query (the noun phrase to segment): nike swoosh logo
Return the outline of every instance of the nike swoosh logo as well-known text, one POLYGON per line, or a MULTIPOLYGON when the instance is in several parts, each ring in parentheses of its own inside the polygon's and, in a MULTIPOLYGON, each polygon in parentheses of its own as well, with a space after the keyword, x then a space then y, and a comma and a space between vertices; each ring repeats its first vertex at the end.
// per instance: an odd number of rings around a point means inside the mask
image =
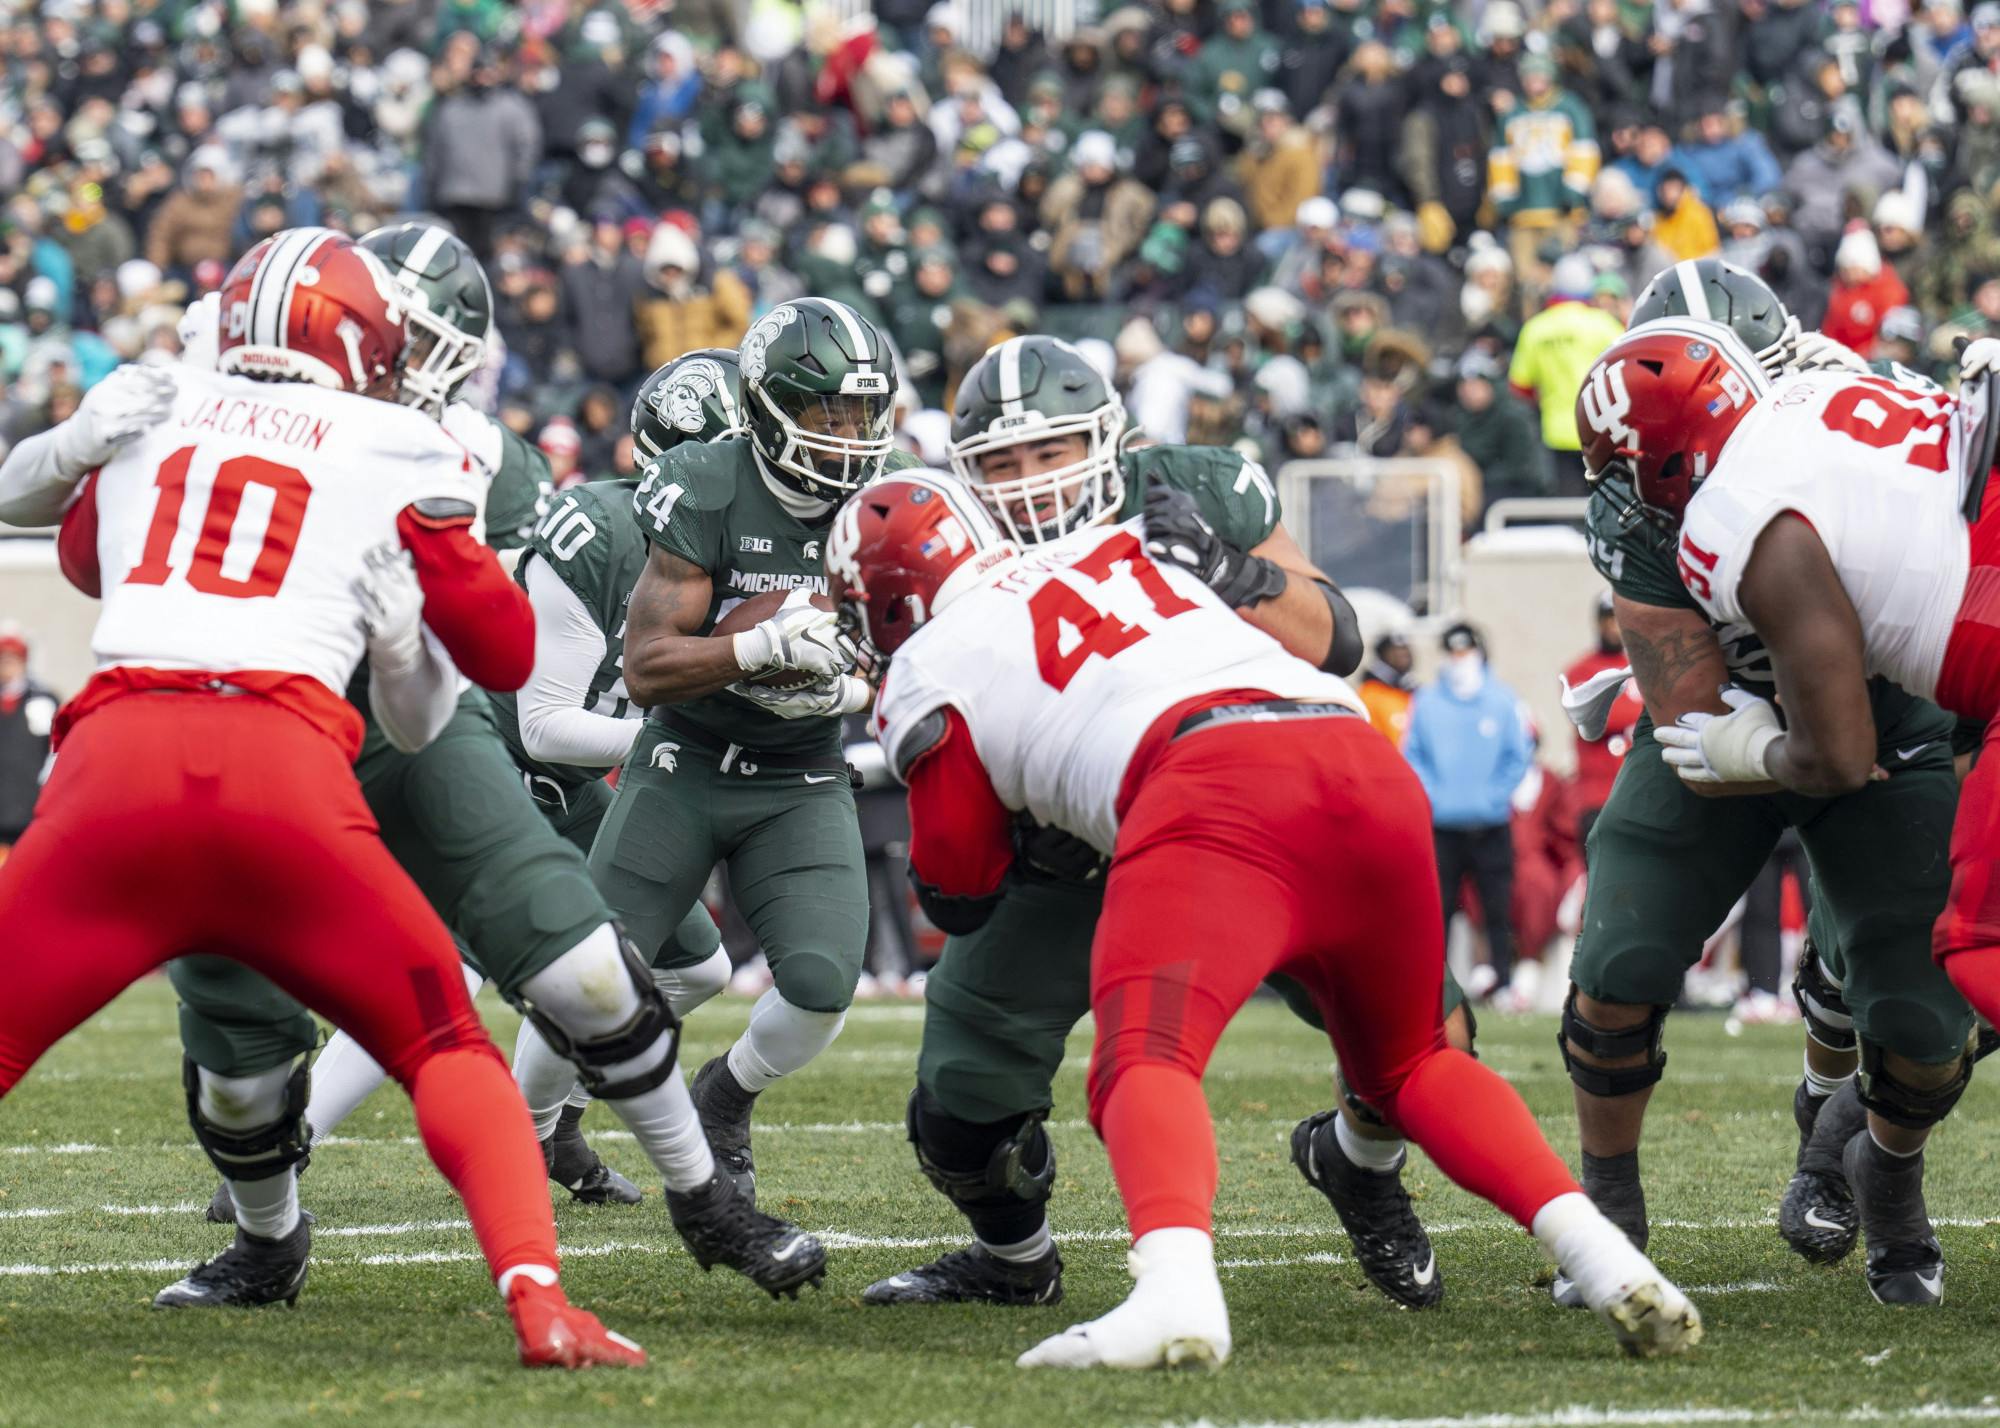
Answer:
POLYGON ((785 1263, 792 1259, 807 1243, 806 1237, 802 1235, 795 1235, 780 1249, 773 1250, 771 1257, 779 1263, 785 1263))
POLYGON ((1920 1285, 1932 1296, 1941 1296, 1942 1270, 1930 1275, 1919 1273, 1916 1277, 1920 1285))
POLYGON ((809 785, 814 785, 833 781, 838 775, 828 774, 819 775, 807 774, 802 776, 805 783, 809 785))
POLYGON ((1803 1217, 1806 1224, 1815 1228, 1845 1233, 1850 1228, 1843 1224, 1824 1218, 1817 1209, 1809 1209, 1803 1217))
POLYGON ((1937 740, 1931 740, 1919 744, 1908 749, 1896 749, 1896 756, 1899 761, 1908 761, 1923 750, 1931 746, 1937 740))
POLYGON ((1434 1278, 1436 1266, 1434 1251, 1428 1258, 1426 1263, 1422 1270, 1413 1273, 1413 1280, 1418 1287, 1427 1287, 1434 1278))

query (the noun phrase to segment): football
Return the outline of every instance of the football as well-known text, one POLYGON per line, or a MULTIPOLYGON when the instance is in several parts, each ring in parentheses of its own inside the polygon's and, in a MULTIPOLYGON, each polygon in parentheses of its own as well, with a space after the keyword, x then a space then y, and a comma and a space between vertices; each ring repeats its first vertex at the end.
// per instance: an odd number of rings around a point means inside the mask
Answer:
MULTIPOLYGON (((711 630, 711 636, 733 635, 749 630, 775 615, 791 592, 784 590, 773 590, 751 597, 726 610, 711 630)), ((742 682, 783 691, 803 687, 814 682, 816 676, 796 670, 779 670, 756 676, 746 676, 742 682)), ((831 611, 835 605, 829 596, 816 592, 810 598, 815 608, 831 611)))

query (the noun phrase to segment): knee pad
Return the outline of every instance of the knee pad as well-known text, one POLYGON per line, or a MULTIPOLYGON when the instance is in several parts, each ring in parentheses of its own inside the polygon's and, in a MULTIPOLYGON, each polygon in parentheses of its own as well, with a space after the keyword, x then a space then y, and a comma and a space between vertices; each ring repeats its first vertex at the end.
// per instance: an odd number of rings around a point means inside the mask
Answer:
POLYGON ((1839 984, 1831 979, 1813 942, 1808 937, 1796 971, 1792 991, 1812 1040, 1832 1050, 1853 1051, 1858 1043, 1852 1017, 1839 984))
POLYGON ((788 952, 772 964, 773 982, 786 1002, 803 1010, 830 1013, 844 1012, 850 1007, 861 968, 860 958, 850 961, 821 951, 800 949, 788 952))
MULTIPOLYGON (((638 1004, 625 1022, 614 1030, 592 1037, 573 1036, 553 1012, 538 1005, 523 992, 516 1004, 556 1052, 573 1063, 586 1089, 597 1099, 614 1101, 634 1097, 657 1088, 676 1073, 680 1026, 635 946, 614 922, 620 964, 638 1004), (669 1039, 665 1054, 649 1068, 613 1077, 608 1070, 636 1060, 658 1045, 663 1036, 669 1039)), ((562 963, 558 963, 528 981, 537 981, 562 963)))
POLYGON ((1572 984, 1564 1004, 1558 1043, 1567 1071, 1576 1086, 1588 1094, 1603 1097, 1629 1095, 1653 1086, 1662 1078, 1667 1058, 1662 1046, 1663 1030, 1668 1008, 1654 1005, 1646 1021, 1630 1028, 1601 1028, 1589 1022, 1577 1010, 1578 989, 1572 984), (1646 1061, 1640 1066, 1608 1068, 1581 1061, 1576 1053, 1607 1059, 1644 1054, 1646 1061))
POLYGON ((199 1144, 217 1171, 227 1180, 255 1181, 277 1176, 309 1161, 310 1142, 304 1119, 310 1085, 307 1064, 301 1059, 285 1083, 283 1106, 277 1121, 245 1130, 219 1126, 201 1110, 201 1068, 192 1059, 183 1057, 183 1081, 191 1127, 199 1144))
POLYGON ((908 1134, 921 1171, 941 1193, 966 1212, 1011 1203, 1039 1205, 1051 1197, 1055 1168, 1054 1150, 1043 1125, 1049 1112, 1046 1107, 995 1122, 977 1123, 962 1121, 950 1115, 920 1087, 913 1091, 907 1107, 908 1134))
POLYGON ((1949 1082, 1933 1088, 1912 1087, 1898 1080, 1887 1071, 1884 1049, 1864 1039, 1860 1044, 1861 1060, 1856 1090, 1864 1108, 1898 1126, 1910 1129, 1927 1129, 1944 1119, 1962 1096, 1971 1079, 1975 1056, 1962 1055, 1949 1082))

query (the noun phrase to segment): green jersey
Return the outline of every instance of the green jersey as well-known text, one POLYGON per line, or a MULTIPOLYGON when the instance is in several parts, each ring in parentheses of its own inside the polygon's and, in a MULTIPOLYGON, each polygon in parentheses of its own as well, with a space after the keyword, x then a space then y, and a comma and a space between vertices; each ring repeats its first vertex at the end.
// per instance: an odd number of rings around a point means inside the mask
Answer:
MULTIPOLYGON (((543 562, 580 600, 605 638, 605 652, 590 680, 581 707, 606 718, 637 717, 621 675, 627 604, 647 559, 646 541, 632 513, 633 480, 612 480, 573 487, 559 494, 546 516, 531 528, 531 538, 515 576, 525 590, 531 565, 543 562)), ((544 762, 530 758, 522 742, 516 693, 504 692, 490 695, 497 723, 518 767, 533 776, 569 789, 601 777, 606 769, 544 762)))
MULTIPOLYGON (((706 443, 685 443, 670 450, 649 467, 631 502, 645 540, 706 571, 712 583, 710 606, 695 634, 707 635, 722 616, 742 601, 768 592, 801 589, 826 594, 823 548, 834 510, 807 521, 788 510, 761 473, 749 439, 733 435, 706 443)), ((826 753, 840 746, 840 721, 837 715, 786 719, 724 689, 689 701, 652 709, 651 721, 713 743, 775 753, 826 753)), ((919 464, 904 453, 892 453, 886 468, 892 470, 919 464)))
POLYGON ((1122 522, 1142 514, 1146 486, 1157 482, 1186 492, 1195 498, 1203 514, 1224 540, 1245 552, 1264 542, 1280 522, 1280 509, 1273 484, 1260 465, 1229 448, 1179 445, 1157 445, 1127 450, 1119 459, 1125 482, 1124 499, 1115 519, 1122 522))
MULTIPOLYGON (((1608 477, 1598 483, 1588 504, 1587 527, 1589 550, 1593 564, 1618 596, 1638 604, 1700 612, 1700 607, 1685 588, 1677 571, 1674 540, 1656 525, 1642 519, 1626 519, 1624 509, 1636 509, 1636 494, 1625 478, 1608 477)), ((1906 748, 1916 742, 1913 731, 1941 739, 1952 734, 1952 722, 1945 714, 1879 677, 1869 682, 1874 718, 1884 752, 1884 768, 1893 768, 1899 760, 1887 756, 1892 745, 1906 748)), ((1776 689, 1769 652, 1760 637, 1746 624, 1719 624, 1709 621, 1719 640, 1732 679, 1760 697, 1775 699, 1776 689)))
POLYGON ((548 460, 537 448, 494 419, 463 402, 454 402, 446 409, 442 424, 448 433, 465 446, 490 475, 484 515, 487 545, 499 552, 527 547, 537 523, 547 511, 553 487, 548 460))

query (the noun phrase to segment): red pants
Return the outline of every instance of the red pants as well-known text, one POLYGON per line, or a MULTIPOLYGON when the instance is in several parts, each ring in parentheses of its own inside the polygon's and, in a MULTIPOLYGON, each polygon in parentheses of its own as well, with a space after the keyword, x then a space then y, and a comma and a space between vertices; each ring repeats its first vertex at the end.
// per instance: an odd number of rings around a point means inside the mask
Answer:
POLYGON ((1525 1224, 1545 1202, 1577 1187, 1510 1086, 1471 1058, 1446 1048, 1441 1019, 1443 932, 1428 803, 1415 776, 1388 742, 1361 718, 1330 718, 1230 725, 1197 731, 1170 743, 1144 772, 1121 826, 1093 951, 1092 998, 1097 1030, 1089 1082, 1090 1112, 1111 1152, 1136 1236, 1166 1225, 1208 1225, 1215 1152, 1197 1082, 1225 1025, 1268 975, 1281 971, 1304 986, 1324 1019, 1350 1087, 1424 1148, 1447 1175, 1525 1224), (1134 1072, 1136 1097, 1123 1096, 1122 1085, 1134 1072), (1181 1130, 1193 1118, 1201 1149, 1181 1130))
POLYGON ((10 993, 0 1000, 0 1095, 12 1088, 47 1049, 140 976, 178 955, 200 950, 240 960, 343 1028, 412 1093, 423 1135, 441 1169, 462 1192, 495 1273, 520 1263, 554 1264, 554 1237, 540 1157, 518 1092, 469 1001, 449 933, 387 850, 338 745, 299 716, 257 696, 133 692, 97 708, 70 731, 29 829, 0 868, 0 976, 10 993), (523 1180, 529 1200, 503 1182, 523 1180))

